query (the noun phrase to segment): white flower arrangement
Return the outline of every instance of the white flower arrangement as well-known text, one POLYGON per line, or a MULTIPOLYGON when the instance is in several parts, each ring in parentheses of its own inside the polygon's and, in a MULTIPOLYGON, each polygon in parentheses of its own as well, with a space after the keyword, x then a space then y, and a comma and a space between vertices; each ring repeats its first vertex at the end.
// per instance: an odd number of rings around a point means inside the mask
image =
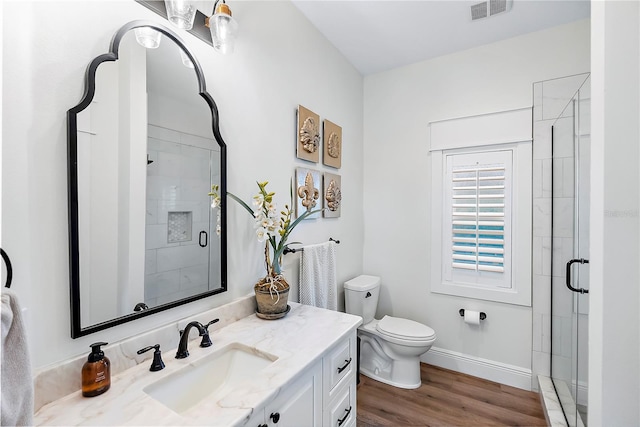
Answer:
MULTIPOLYGON (((273 199, 276 193, 265 190, 268 182, 257 182, 259 193, 254 196, 252 204, 254 209, 232 193, 227 191, 227 195, 235 200, 251 214, 255 221, 256 237, 259 242, 265 242, 265 260, 267 272, 267 277, 276 277, 281 275, 281 257, 287 245, 287 241, 292 230, 304 219, 323 209, 307 210, 292 222, 292 213, 291 205, 293 201, 293 186, 290 190, 290 204, 284 206, 284 210, 279 212, 276 204, 273 199)), ((212 198, 212 208, 218 208, 221 204, 218 185, 213 185, 212 190, 209 194, 212 198)), ((219 236, 220 226, 220 210, 218 210, 218 224, 216 230, 219 236)))

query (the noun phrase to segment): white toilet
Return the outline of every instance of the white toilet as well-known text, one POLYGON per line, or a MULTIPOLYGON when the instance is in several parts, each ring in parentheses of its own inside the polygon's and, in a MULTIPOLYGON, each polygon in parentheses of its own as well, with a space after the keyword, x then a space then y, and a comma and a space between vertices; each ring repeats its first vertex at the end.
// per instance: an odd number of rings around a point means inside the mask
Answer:
POLYGON ((434 330, 425 325, 408 319, 386 316, 379 320, 374 319, 378 301, 380 288, 380 278, 375 276, 361 275, 344 283, 346 312, 363 317, 363 325, 358 328, 358 336, 361 340, 360 345, 360 372, 371 378, 396 387, 408 389, 418 388, 421 384, 420 369, 420 356, 429 350, 437 338, 434 330))

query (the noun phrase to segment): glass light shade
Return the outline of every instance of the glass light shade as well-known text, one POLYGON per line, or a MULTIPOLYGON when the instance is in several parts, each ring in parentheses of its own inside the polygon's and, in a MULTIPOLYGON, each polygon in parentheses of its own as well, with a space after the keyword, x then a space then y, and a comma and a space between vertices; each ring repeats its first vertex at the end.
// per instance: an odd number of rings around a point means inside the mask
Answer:
POLYGON ((177 27, 186 30, 192 29, 197 9, 196 6, 197 1, 191 0, 165 0, 165 5, 169 21, 177 27))
POLYGON ((159 47, 161 39, 161 33, 151 28, 145 27, 135 28, 135 33, 136 41, 141 45, 146 48, 153 49, 159 47))
POLYGON ((214 49, 219 52, 225 54, 232 53, 234 49, 234 45, 238 30, 238 24, 232 16, 230 11, 226 4, 223 4, 218 7, 215 14, 209 18, 209 25, 214 49))
POLYGON ((180 54, 182 62, 185 67, 193 69, 194 68, 195 68, 193 63, 186 53, 184 51, 180 50, 180 54))

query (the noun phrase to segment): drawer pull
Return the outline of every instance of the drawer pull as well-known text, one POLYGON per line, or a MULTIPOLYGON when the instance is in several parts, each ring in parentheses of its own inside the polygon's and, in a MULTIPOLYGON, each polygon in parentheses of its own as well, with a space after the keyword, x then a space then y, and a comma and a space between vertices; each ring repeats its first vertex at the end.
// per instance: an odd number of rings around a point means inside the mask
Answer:
POLYGON ((338 421, 337 425, 340 426, 344 423, 349 416, 352 409, 351 405, 348 409, 345 409, 346 413, 344 417, 342 419, 338 419, 338 421))
POLYGON ((278 423, 280 418, 280 415, 277 411, 276 413, 272 413, 270 416, 270 418, 273 422, 277 424, 278 423))
POLYGON ((338 368, 337 371, 339 373, 343 372, 349 365, 351 363, 352 359, 353 358, 349 358, 347 361, 345 358, 345 362, 346 362, 343 366, 338 368))

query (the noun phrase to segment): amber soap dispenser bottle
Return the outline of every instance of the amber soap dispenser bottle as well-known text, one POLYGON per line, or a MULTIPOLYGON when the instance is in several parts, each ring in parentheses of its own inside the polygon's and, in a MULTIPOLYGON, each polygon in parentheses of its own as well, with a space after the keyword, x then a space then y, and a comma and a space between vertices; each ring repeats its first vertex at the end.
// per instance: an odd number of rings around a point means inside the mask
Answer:
POLYGON ((86 397, 92 397, 97 396, 107 391, 110 387, 111 382, 110 373, 110 361, 104 354, 100 347, 109 344, 105 342, 98 342, 91 345, 92 351, 89 355, 87 362, 83 365, 82 372, 82 395, 86 397))

